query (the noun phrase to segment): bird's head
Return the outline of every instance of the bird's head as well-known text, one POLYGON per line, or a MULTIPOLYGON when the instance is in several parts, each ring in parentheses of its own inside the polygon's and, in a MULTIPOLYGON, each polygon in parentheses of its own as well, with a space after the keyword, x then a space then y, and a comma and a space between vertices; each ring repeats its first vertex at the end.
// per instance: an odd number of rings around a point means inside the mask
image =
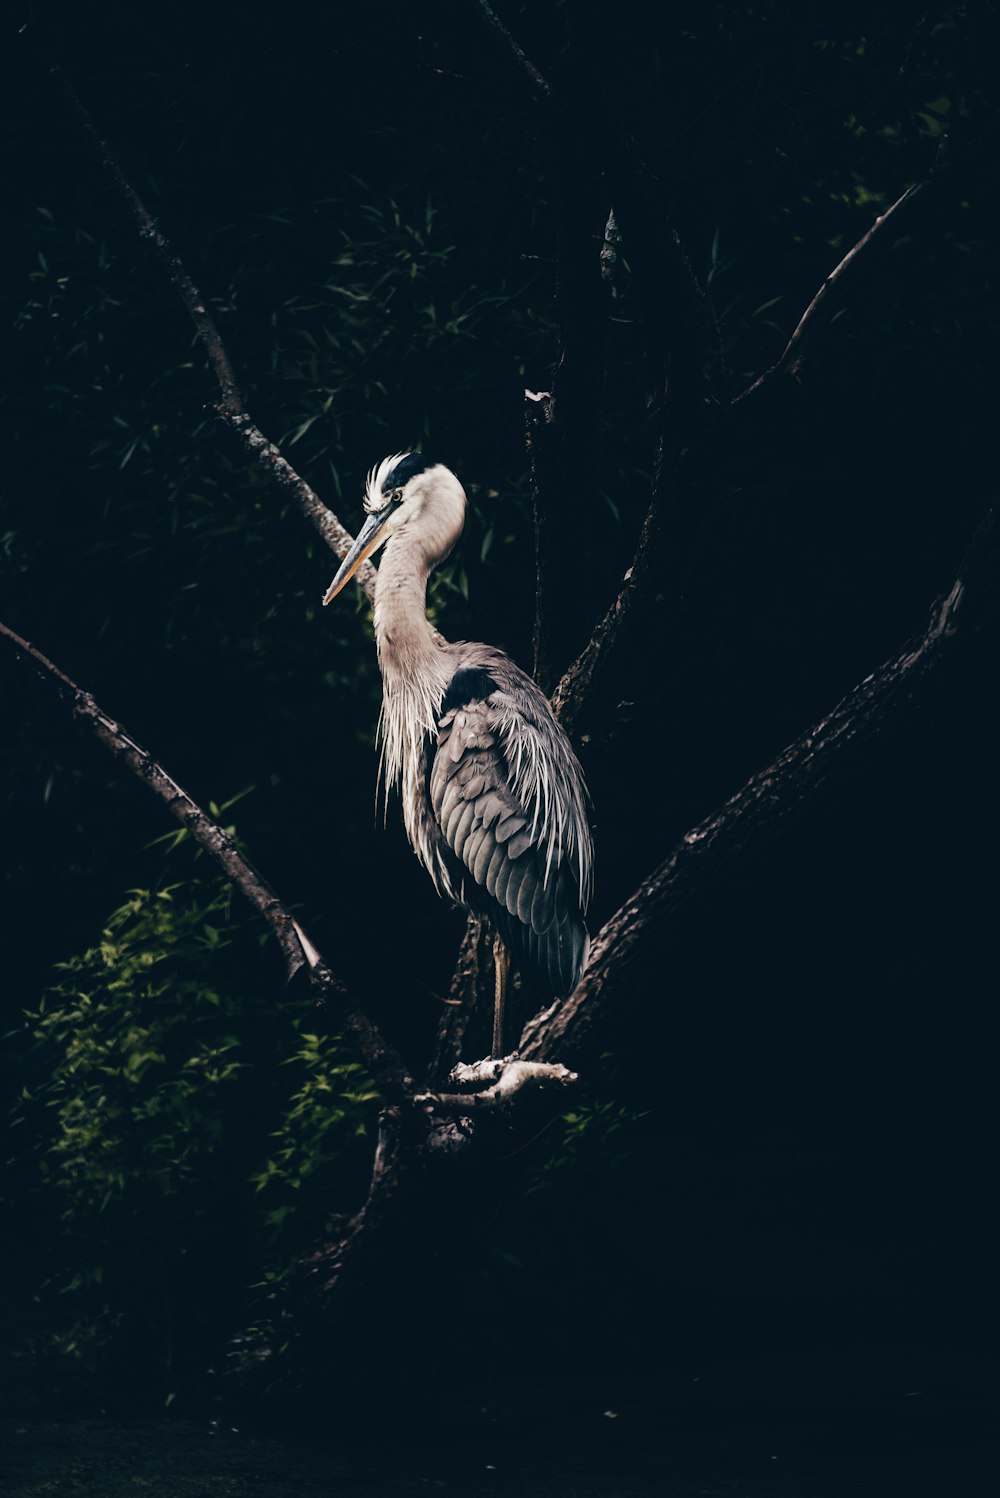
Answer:
POLYGON ((418 453, 399 453, 383 459, 368 474, 364 504, 367 518, 323 599, 324 606, 332 601, 365 561, 393 536, 404 529, 420 540, 427 566, 433 566, 447 555, 462 529, 466 502, 465 492, 457 478, 446 466, 418 453))

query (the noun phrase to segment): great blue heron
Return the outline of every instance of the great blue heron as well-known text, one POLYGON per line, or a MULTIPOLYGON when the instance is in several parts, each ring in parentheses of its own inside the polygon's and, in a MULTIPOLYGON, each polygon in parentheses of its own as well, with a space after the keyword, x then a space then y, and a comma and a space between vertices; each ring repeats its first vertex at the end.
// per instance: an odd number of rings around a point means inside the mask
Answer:
POLYGON ((425 592, 429 572, 450 553, 464 526, 466 494, 452 470, 417 453, 399 453, 381 460, 368 474, 363 527, 323 599, 328 605, 368 557, 386 543, 375 587, 374 625, 384 693, 381 721, 381 765, 386 791, 399 786, 407 836, 442 897, 492 922, 497 980, 492 1055, 503 1056, 504 998, 509 953, 539 1000, 567 994, 576 986, 590 948, 585 916, 591 893, 593 856, 587 794, 580 765, 543 692, 504 653, 480 642, 446 642, 426 618, 425 592))

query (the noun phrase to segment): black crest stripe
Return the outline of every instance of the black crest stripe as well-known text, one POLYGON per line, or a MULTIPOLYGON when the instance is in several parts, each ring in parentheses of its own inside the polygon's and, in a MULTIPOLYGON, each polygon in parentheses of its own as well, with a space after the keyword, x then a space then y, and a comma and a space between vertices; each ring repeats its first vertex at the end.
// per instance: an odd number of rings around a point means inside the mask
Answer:
POLYGON ((432 467, 436 466, 437 460, 420 453, 411 453, 400 460, 390 472, 383 482, 382 492, 387 493, 396 488, 402 487, 414 476, 432 467))

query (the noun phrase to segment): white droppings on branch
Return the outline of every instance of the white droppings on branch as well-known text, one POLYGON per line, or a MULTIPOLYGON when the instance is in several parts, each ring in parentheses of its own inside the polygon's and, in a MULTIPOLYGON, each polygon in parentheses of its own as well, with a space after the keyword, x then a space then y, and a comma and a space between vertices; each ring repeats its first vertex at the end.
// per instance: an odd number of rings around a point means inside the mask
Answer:
POLYGON ((483 1096, 489 1096, 499 1101, 506 1101, 521 1091, 529 1088, 542 1089, 554 1086, 563 1087, 570 1086, 579 1080, 578 1074, 558 1063, 543 1063, 515 1060, 505 1068, 498 1080, 483 1096))
POLYGON ((500 1058, 487 1058, 471 1063, 458 1063, 452 1070, 448 1079, 458 1086, 467 1086, 471 1088, 492 1083, 498 1079, 505 1067, 518 1059, 517 1054, 513 1053, 508 1056, 500 1058))
POLYGON ((422 1093, 413 1100, 427 1108, 468 1114, 475 1110, 508 1102, 517 1095, 528 1090, 547 1090, 571 1086, 579 1080, 578 1075, 561 1064, 523 1061, 515 1054, 501 1058, 490 1058, 474 1063, 460 1063, 451 1071, 450 1080, 454 1085, 482 1089, 455 1094, 422 1093))

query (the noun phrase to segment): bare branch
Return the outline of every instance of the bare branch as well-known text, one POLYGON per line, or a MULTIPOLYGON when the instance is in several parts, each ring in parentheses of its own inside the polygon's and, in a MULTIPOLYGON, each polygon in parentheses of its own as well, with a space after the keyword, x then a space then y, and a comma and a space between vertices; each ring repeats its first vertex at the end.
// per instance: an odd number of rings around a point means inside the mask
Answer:
POLYGON ((887 249, 900 234, 908 231, 919 211, 923 210, 947 177, 945 147, 941 146, 928 177, 910 187, 883 213, 851 248, 826 278, 801 316, 779 359, 735 399, 736 404, 755 394, 781 376, 799 377, 807 341, 829 317, 835 302, 849 280, 861 270, 873 266, 878 251, 887 249))
POLYGON ((368 1201, 339 1241, 307 1262, 310 1279, 343 1304, 346 1280, 369 1264, 373 1248, 399 1220, 406 1194, 429 1150, 444 1163, 475 1145, 479 1124, 487 1125, 503 1106, 539 1090, 557 1095, 578 1079, 565 1063, 600 1048, 599 1034, 610 1013, 638 1000, 649 977, 650 959, 667 940, 671 920, 687 903, 733 865, 747 850, 786 827, 794 815, 877 734, 899 721, 919 684, 953 653, 954 641, 972 639, 997 609, 996 584, 1000 561, 997 527, 991 512, 973 537, 953 587, 934 604, 927 627, 896 656, 867 678, 828 715, 794 743, 710 817, 686 835, 672 854, 605 925, 596 939, 586 971, 575 992, 528 1021, 516 1056, 456 1068, 450 1080, 459 1086, 480 1086, 480 1091, 419 1094, 407 1110, 387 1110, 368 1201), (411 1143, 403 1145, 400 1124, 410 1120, 411 1143))
MULTIPOLYGON (((859 268, 873 263, 875 252, 888 246, 913 223, 918 202, 922 209, 947 175, 947 156, 941 148, 928 178, 908 189, 872 226, 842 259, 821 286, 800 319, 779 360, 734 400, 734 406, 782 375, 799 376, 807 342, 828 315, 844 285, 859 268)), ((622 633, 640 599, 650 570, 651 543, 665 486, 664 459, 661 451, 649 509, 639 539, 634 559, 624 578, 622 589, 577 659, 568 667, 552 694, 553 708, 571 733, 597 676, 613 658, 622 633)), ((685 389, 691 394, 692 381, 685 379, 685 389)))
MULTIPOLYGON (((326 506, 311 487, 286 460, 278 448, 261 433, 246 412, 231 413, 222 403, 215 407, 218 416, 238 434, 246 449, 296 501, 303 514, 314 526, 330 549, 341 558, 345 557, 353 544, 354 538, 341 523, 335 513, 326 506)), ((377 571, 370 562, 364 562, 356 574, 368 598, 373 601, 377 571)))
POLYGON ((477 1023, 480 1006, 493 1001, 493 949, 489 931, 477 917, 469 915, 456 961, 448 996, 438 1028, 431 1060, 426 1072, 426 1085, 430 1090, 443 1083, 459 1058, 467 1040, 473 1045, 479 1040, 484 1051, 489 1047, 489 1038, 481 1022, 477 1023))
POLYGON ((243 399, 234 372, 215 322, 205 305, 204 300, 172 247, 126 177, 119 161, 98 131, 91 116, 60 66, 50 59, 50 70, 59 82, 79 123, 96 148, 105 169, 126 201, 136 222, 140 237, 151 244, 194 323, 220 385, 223 403, 230 411, 242 409, 243 399))
POLYGON ((483 24, 485 33, 493 45, 495 50, 504 60, 514 77, 518 78, 534 102, 551 111, 558 110, 558 101, 551 87, 540 71, 526 55, 486 0, 476 0, 476 9, 483 24))
MULTIPOLYGON (((622 589, 577 659, 568 667, 552 694, 553 707, 565 727, 572 732, 597 676, 613 660, 621 635, 643 594, 644 585, 650 571, 651 544, 665 486, 664 460, 661 452, 650 506, 639 539, 634 559, 624 577, 622 589)), ((797 376, 801 368, 806 342, 829 312, 844 283, 862 265, 871 263, 874 249, 887 247, 912 221, 915 203, 922 197, 925 206, 931 191, 945 177, 945 156, 940 151, 929 178, 908 189, 868 230, 825 280, 800 319, 779 360, 733 401, 736 405, 781 375, 797 376)))
MULTIPOLYGON (((117 156, 99 132, 92 117, 59 65, 50 59, 50 70, 60 83, 76 119, 96 149, 103 166, 127 204, 141 239, 149 243, 193 322, 219 385, 221 399, 214 409, 221 420, 237 433, 246 449, 296 501, 300 510, 333 552, 343 559, 353 543, 353 537, 314 491, 252 422, 217 325, 207 308, 206 303, 174 249, 128 179, 117 156)), ((366 561, 356 575, 369 598, 373 599, 376 569, 366 561)))
POLYGON ((282 951, 289 981, 304 967, 308 967, 313 991, 319 1003, 331 1007, 338 1030, 356 1049, 378 1087, 391 1102, 409 1099, 416 1088, 404 1063, 356 1003, 295 920, 287 907, 234 841, 162 767, 144 747, 34 645, 0 622, 0 634, 24 657, 32 661, 43 676, 69 703, 73 714, 163 802, 174 819, 206 850, 271 928, 282 951))
POLYGON ((659 485, 654 480, 654 496, 642 525, 633 561, 624 576, 621 590, 609 609, 597 625, 588 644, 577 658, 567 669, 553 691, 551 699, 553 710, 567 732, 572 733, 582 709, 590 696, 596 678, 610 660, 641 596, 652 564, 653 547, 652 539, 658 516, 657 490, 659 485))
POLYGON ((652 949, 665 943, 671 920, 686 903, 766 837, 775 836, 827 781, 852 761, 858 748, 900 720, 918 685, 952 655, 957 640, 969 641, 996 612, 1000 553, 995 515, 991 511, 972 538, 953 587, 933 604, 926 629, 856 687, 829 714, 800 737, 711 816, 686 835, 663 864, 633 894, 597 935, 581 984, 566 1000, 559 1000, 527 1023, 518 1052, 524 1059, 569 1061, 582 1052, 609 1012, 637 995, 652 949))

